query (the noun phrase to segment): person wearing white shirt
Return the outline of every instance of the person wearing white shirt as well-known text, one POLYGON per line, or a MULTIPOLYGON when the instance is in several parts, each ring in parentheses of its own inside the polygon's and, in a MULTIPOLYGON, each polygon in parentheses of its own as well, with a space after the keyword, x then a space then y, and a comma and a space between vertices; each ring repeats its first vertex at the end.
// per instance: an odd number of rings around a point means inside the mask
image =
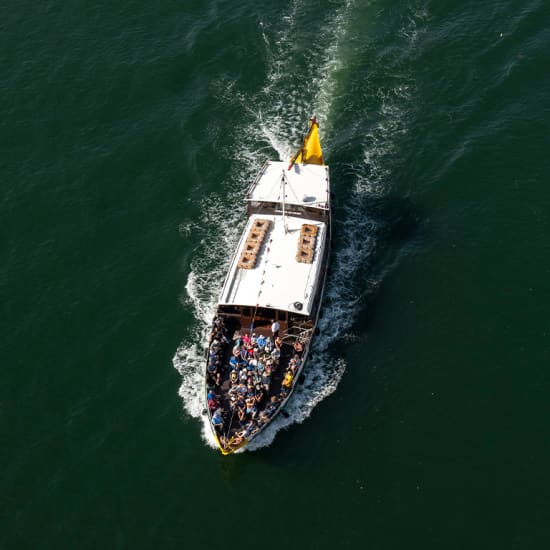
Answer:
POLYGON ((274 320, 272 320, 271 330, 274 338, 277 338, 280 328, 278 321, 274 320))

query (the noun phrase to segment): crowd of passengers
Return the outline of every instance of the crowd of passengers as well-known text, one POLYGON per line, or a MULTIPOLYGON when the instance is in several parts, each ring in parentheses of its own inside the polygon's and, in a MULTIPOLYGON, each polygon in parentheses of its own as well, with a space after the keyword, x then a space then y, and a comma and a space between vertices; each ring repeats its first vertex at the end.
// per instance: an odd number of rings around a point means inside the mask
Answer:
POLYGON ((228 337, 223 318, 218 316, 213 323, 207 368, 208 384, 209 391, 207 395, 208 407, 212 415, 212 422, 223 446, 229 444, 236 446, 259 431, 263 425, 267 423, 291 391, 295 375, 301 365, 302 345, 298 340, 294 345, 294 354, 285 370, 279 394, 270 395, 273 374, 277 371, 280 362, 282 341, 279 336, 273 337, 255 333, 240 335, 233 341, 228 337), (224 410, 220 403, 220 396, 216 391, 225 378, 227 372, 230 384, 228 392, 229 410, 224 410), (240 429, 226 442, 223 425, 228 423, 232 426, 236 424, 240 429), (228 364, 225 360, 225 348, 232 343, 232 352, 228 364))

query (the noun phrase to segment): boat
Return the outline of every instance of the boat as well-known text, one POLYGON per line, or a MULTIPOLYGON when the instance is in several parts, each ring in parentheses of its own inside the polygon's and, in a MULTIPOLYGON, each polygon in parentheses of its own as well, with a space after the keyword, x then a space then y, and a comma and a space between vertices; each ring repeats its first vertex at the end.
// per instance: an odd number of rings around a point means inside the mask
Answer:
POLYGON ((283 410, 298 384, 304 380, 303 370, 309 355, 320 312, 330 251, 331 217, 329 169, 323 159, 317 118, 312 117, 301 145, 289 162, 266 161, 246 193, 247 221, 230 263, 210 331, 206 351, 205 394, 209 424, 221 454, 227 455, 245 447, 267 427, 283 410))

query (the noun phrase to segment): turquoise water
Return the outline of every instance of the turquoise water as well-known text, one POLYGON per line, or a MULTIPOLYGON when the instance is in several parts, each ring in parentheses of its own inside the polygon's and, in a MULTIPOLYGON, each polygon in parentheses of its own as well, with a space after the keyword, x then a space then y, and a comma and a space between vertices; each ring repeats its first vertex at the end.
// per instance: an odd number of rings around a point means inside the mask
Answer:
POLYGON ((262 548, 479 549, 538 549, 550 546, 549 436, 550 328, 547 311, 550 300, 550 160, 548 156, 550 5, 538 0, 477 2, 297 0, 260 5, 250 2, 124 3, 11 3, 0 8, 3 54, 0 58, 2 179, 2 373, 0 377, 2 548, 238 548, 252 544, 262 548), (244 222, 243 195, 264 159, 286 159, 299 141, 311 114, 317 114, 335 196, 335 235, 321 329, 303 384, 284 417, 247 452, 223 458, 211 448, 201 413, 201 338, 216 302, 230 256, 244 222))

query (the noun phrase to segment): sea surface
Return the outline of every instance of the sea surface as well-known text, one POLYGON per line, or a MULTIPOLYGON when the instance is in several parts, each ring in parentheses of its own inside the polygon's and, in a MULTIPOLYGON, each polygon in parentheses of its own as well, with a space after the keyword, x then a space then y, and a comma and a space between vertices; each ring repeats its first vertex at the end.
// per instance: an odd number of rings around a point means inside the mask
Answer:
POLYGON ((0 549, 205 549, 527 550, 550 549, 550 2, 543 0, 330 0, 105 2, 19 1, 0 5, 1 294, 0 445, 0 549), (297 146, 313 113, 319 118, 324 157, 330 166, 334 199, 334 239, 321 325, 304 381, 283 415, 244 452, 224 458, 212 446, 203 415, 202 374, 203 340, 244 220, 244 193, 265 159, 286 160, 297 146))

